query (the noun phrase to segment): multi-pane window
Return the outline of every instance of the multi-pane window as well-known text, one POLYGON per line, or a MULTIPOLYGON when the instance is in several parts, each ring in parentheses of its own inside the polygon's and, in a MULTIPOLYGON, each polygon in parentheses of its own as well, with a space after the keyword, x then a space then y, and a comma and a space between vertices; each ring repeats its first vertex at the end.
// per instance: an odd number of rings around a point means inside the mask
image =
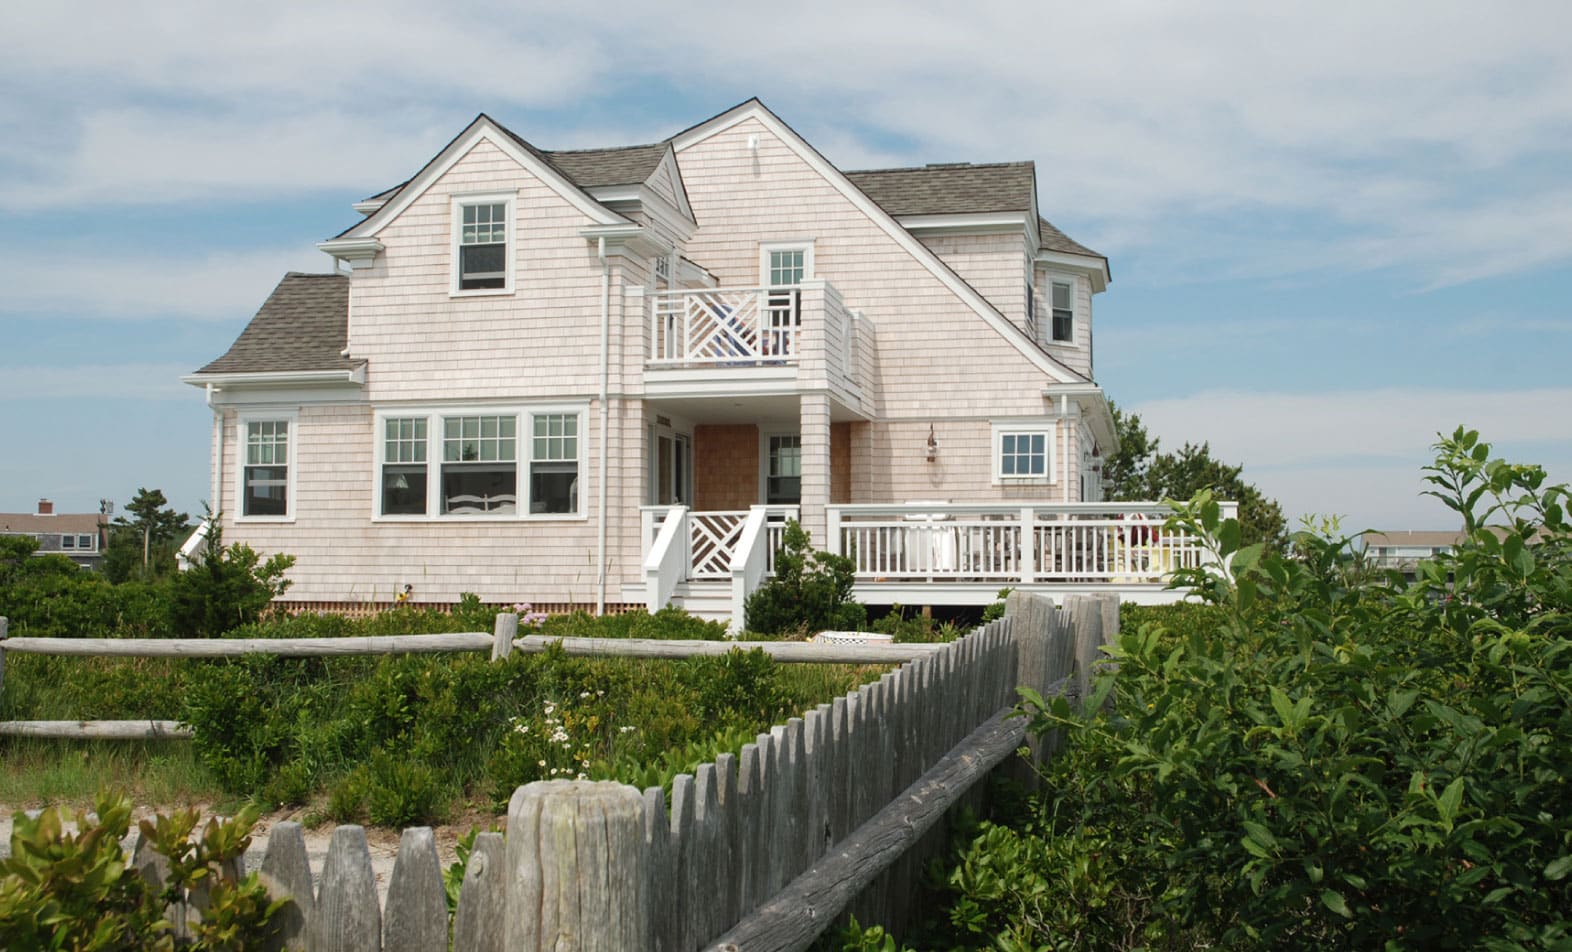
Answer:
POLYGON ((578 439, 579 417, 577 413, 553 413, 534 415, 530 467, 530 509, 532 513, 574 513, 578 511, 578 439))
POLYGON ((1052 337, 1055 342, 1073 342, 1074 331, 1073 289, 1071 283, 1055 280, 1052 284, 1052 337))
POLYGON ((775 505, 801 503, 801 440, 799 435, 778 435, 768 437, 766 484, 766 504, 775 505))
POLYGON ((508 227, 507 202, 460 205, 459 262, 459 275, 458 286, 460 290, 501 289, 507 287, 507 231, 508 227))
POLYGON ((516 417, 511 415, 449 417, 443 418, 442 461, 442 513, 478 513, 515 512, 517 507, 517 461, 516 417))
POLYGON ((90 534, 77 535, 77 548, 81 550, 90 550, 95 548, 94 542, 95 542, 94 536, 90 534))
POLYGON ((806 277, 805 260, 805 251, 801 248, 789 250, 773 250, 769 252, 768 284, 772 287, 782 287, 800 285, 806 277))
POLYGON ((1048 475, 1047 452, 1047 434, 1042 432, 1003 432, 1000 437, 999 475, 1003 478, 1016 478, 1029 477, 1044 478, 1048 475))
POLYGON ((424 417, 387 418, 384 422, 384 461, 382 469, 382 514, 424 514, 427 509, 428 481, 428 423, 424 417))
POLYGON ((289 420, 261 420, 246 422, 242 499, 242 513, 246 516, 288 516, 287 498, 289 453, 288 448, 289 420))
POLYGON ((60 540, 60 547, 63 549, 72 549, 76 548, 76 541, 77 537, 74 535, 63 535, 60 540))

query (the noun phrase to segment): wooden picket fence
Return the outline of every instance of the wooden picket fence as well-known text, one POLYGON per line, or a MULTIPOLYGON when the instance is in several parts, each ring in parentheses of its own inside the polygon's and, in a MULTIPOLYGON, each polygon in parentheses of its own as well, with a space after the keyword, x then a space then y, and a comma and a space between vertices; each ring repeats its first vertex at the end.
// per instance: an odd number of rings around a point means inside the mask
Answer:
MULTIPOLYGON (((1083 695, 1102 644, 1118 631, 1118 603, 1108 596, 1069 599, 1062 610, 1038 595, 1012 593, 1006 617, 899 667, 876 681, 758 736, 757 741, 675 780, 669 805, 659 787, 642 791, 615 783, 560 781, 533 783, 517 789, 510 805, 506 835, 480 833, 468 863, 451 935, 454 952, 541 950, 802 950, 846 915, 899 930, 911 922, 920 872, 945 846, 943 818, 960 805, 980 805, 987 775, 1023 746, 1038 760, 1047 754, 1012 712, 1021 685, 1049 694, 1083 695)), ((293 898, 282 947, 330 952, 442 949, 451 937, 432 831, 405 830, 389 884, 385 908, 380 906, 363 829, 337 827, 318 882, 313 880, 298 826, 281 822, 272 831, 260 869, 275 896, 293 898)))

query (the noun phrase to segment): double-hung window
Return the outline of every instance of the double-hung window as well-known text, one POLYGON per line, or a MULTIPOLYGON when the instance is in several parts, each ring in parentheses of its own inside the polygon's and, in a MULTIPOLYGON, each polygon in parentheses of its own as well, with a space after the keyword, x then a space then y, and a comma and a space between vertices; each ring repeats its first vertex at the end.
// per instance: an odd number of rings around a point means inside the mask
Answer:
POLYGON ((575 413, 544 413, 533 416, 533 442, 530 463, 530 512, 535 513, 569 514, 578 512, 578 441, 579 415, 575 413))
POLYGON ((61 536, 60 543, 61 549, 75 549, 77 537, 73 534, 70 534, 61 536))
POLYGON ((241 513, 243 517, 282 518, 290 516, 290 437, 291 421, 287 419, 250 419, 242 421, 241 513))
POLYGON ((771 505, 791 505, 801 503, 801 469, 802 451, 800 435, 788 435, 772 435, 767 438, 765 502, 771 505))
POLYGON ((1048 423, 993 424, 993 474, 996 482, 1028 482, 1045 483, 1053 480, 1054 462, 1054 424, 1048 423))
POLYGON ((1070 281, 1056 279, 1051 282, 1052 340, 1057 343, 1074 343, 1074 287, 1070 281))
POLYGON ((453 252, 454 292, 506 292, 512 288, 511 272, 512 252, 510 245, 513 201, 510 196, 490 195, 454 198, 453 215, 454 243, 453 252))
POLYGON ((516 518, 531 515, 582 516, 579 491, 584 413, 582 409, 478 409, 446 412, 402 410, 376 416, 380 452, 377 462, 378 499, 375 515, 380 518, 516 518))
POLYGON ((427 512, 428 492, 428 420, 423 417, 397 417, 384 420, 384 460, 382 468, 382 496, 381 513, 385 515, 423 515, 427 512))
POLYGON ((441 488, 442 492, 442 512, 447 514, 510 513, 517 511, 517 418, 514 414, 443 417, 441 488))

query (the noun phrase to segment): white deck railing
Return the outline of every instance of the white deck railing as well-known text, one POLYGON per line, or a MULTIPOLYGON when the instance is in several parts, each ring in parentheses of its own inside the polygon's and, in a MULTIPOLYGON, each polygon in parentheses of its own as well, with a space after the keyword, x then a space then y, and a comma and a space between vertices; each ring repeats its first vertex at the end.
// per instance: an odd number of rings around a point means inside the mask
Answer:
POLYGON ((1193 537, 1162 528, 1170 510, 1158 503, 1110 503, 1008 506, 916 503, 876 505, 833 505, 828 507, 830 550, 852 557, 858 582, 946 581, 1009 582, 1063 582, 1160 583, 1172 570, 1200 565, 1204 554, 1193 537))
POLYGON ((664 291, 649 293, 651 322, 651 364, 685 366, 739 366, 797 363, 802 312, 801 291, 796 288, 737 288, 664 291))

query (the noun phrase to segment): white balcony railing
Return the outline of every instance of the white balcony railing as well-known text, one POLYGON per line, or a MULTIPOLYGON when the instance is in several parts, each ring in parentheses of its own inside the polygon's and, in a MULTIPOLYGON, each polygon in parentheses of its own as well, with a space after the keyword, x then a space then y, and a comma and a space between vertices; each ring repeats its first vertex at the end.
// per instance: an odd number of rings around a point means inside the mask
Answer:
POLYGON ((1161 504, 1129 503, 1003 506, 918 503, 883 505, 834 505, 827 508, 832 551, 852 557, 858 582, 969 581, 997 583, 1068 582, 1161 583, 1174 569, 1200 566, 1204 553, 1192 536, 1162 528, 1169 511, 1161 504))
POLYGON ((743 366, 796 363, 799 357, 802 320, 802 291, 797 288, 745 288, 741 289, 703 289, 655 292, 650 295, 651 335, 651 365, 684 366, 743 366))

